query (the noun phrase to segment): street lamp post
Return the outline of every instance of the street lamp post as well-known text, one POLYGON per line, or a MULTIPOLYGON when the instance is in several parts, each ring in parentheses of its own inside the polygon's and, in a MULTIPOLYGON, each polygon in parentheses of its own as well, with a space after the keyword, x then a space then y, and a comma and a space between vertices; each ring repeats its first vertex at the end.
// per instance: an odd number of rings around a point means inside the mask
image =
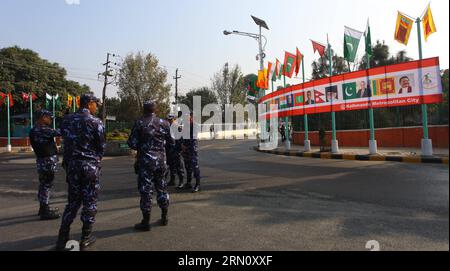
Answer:
MULTIPOLYGON (((237 31, 235 30, 231 32, 226 30, 222 32, 225 35, 230 35, 232 34, 244 36, 253 38, 253 39, 257 40, 259 48, 259 53, 257 57, 257 60, 259 60, 259 68, 262 72, 264 69, 264 61, 265 55, 264 50, 267 43, 267 39, 266 37, 262 35, 262 28, 269 30, 269 28, 264 20, 262 20, 254 16, 251 16, 254 21, 259 27, 259 34, 250 33, 237 31), (264 47, 262 42, 262 37, 263 39, 264 37, 265 41, 264 47)), ((264 93, 260 91, 258 94, 257 101, 262 97, 264 96, 264 93)), ((260 131, 260 134, 262 134, 262 131, 260 131)), ((260 129, 262 128, 260 125, 260 129)))
MULTIPOLYGON (((269 30, 269 28, 264 20, 258 18, 254 16, 251 16, 254 21, 259 27, 259 34, 250 33, 237 31, 236 30, 232 31, 223 31, 224 36, 225 35, 229 35, 233 34, 238 35, 250 37, 255 39, 258 41, 259 49, 259 53, 257 57, 259 61, 260 66, 259 68, 260 70, 264 70, 264 61, 265 55, 264 50, 267 43, 267 41, 266 37, 262 35, 262 28, 269 30), (264 37, 265 41, 264 47, 262 42, 262 37, 263 39, 264 37)), ((258 94, 261 96, 257 98, 259 98, 265 95, 258 94)))

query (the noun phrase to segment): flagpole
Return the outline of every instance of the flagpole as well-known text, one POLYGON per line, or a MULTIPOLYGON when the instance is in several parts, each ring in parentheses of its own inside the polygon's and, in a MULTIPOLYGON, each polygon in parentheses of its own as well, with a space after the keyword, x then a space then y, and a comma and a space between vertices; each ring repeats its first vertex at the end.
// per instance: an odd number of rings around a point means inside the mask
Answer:
MULTIPOLYGON (((305 132, 304 145, 304 151, 306 152, 310 152, 311 150, 311 146, 308 133, 309 132, 308 123, 308 115, 305 111, 304 113, 304 128, 305 132)), ((304 55, 302 58, 302 69, 303 85, 303 89, 304 93, 303 97, 303 102, 306 102, 304 101, 305 97, 305 91, 304 87, 305 79, 304 58, 304 55)))
MULTIPOLYGON (((376 154, 378 153, 377 148, 377 142, 375 137, 374 118, 374 111, 370 102, 369 113, 369 119, 370 131, 369 150, 369 154, 376 154)), ((366 30, 366 35, 365 34, 366 44, 366 49, 367 65, 367 69, 368 71, 371 67, 370 62, 370 55, 367 51, 367 39, 368 39, 367 35, 368 35, 367 31, 369 31, 370 30, 366 30)), ((370 80, 367 80, 367 90, 371 89, 370 88, 370 80)), ((370 29, 369 20, 367 23, 367 28, 370 29)), ((371 91, 370 93, 370 98, 368 99, 371 99, 372 95, 371 91)), ((372 44, 368 45, 371 46, 371 45, 372 44)))
MULTIPOLYGON (((428 127, 427 104, 423 103, 422 106, 423 131, 423 137, 421 147, 422 155, 427 156, 433 156, 432 141, 430 138, 429 140, 428 127)), ((417 25, 418 37, 419 59, 421 62, 423 58, 422 46, 421 26, 420 28, 420 26, 421 20, 419 16, 416 20, 417 25)), ((423 92, 422 75, 422 63, 420 63, 419 76, 419 81, 420 91, 423 92)))
POLYGON ((32 130, 33 126, 33 108, 32 95, 32 91, 30 95, 29 94, 30 106, 30 127, 32 130))
POLYGON ((55 97, 56 96, 52 95, 52 99, 53 115, 53 129, 56 129, 55 116, 55 97))
POLYGON ((7 145, 7 152, 11 152, 12 151, 11 140, 10 121, 10 96, 12 99, 12 95, 10 92, 7 98, 7 138, 8 136, 7 145))
MULTIPOLYGON (((289 129, 289 124, 288 126, 289 121, 289 117, 287 115, 284 120, 285 122, 285 138, 286 136, 285 146, 286 150, 288 150, 290 149, 290 145, 289 134, 290 134, 289 129)), ((284 88, 286 88, 286 78, 285 71, 284 72, 283 76, 284 84, 284 88)), ((286 67, 284 67, 284 71, 285 69, 286 71, 286 67)), ((287 101, 286 102, 287 104, 287 101)))
MULTIPOLYGON (((336 153, 339 151, 338 147, 338 143, 336 133, 335 113, 333 110, 333 105, 331 105, 332 127, 332 153, 336 153)), ((329 60, 330 64, 329 68, 330 72, 330 86, 331 84, 331 80, 333 72, 332 63, 333 65, 332 61, 331 46, 328 40, 328 34, 327 36, 328 46, 329 60)))

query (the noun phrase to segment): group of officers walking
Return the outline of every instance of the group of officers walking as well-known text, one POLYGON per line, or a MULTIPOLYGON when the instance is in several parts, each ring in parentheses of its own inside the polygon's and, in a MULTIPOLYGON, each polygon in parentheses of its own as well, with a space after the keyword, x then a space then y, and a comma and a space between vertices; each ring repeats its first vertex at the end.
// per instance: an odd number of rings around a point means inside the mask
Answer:
MULTIPOLYGON (((81 206, 82 233, 80 243, 80 249, 84 249, 95 243, 96 239, 92 234, 94 224, 97 211, 97 201, 100 188, 101 164, 106 144, 104 126, 101 120, 94 116, 101 101, 93 95, 87 94, 80 97, 80 109, 75 113, 66 115, 63 120, 60 129, 53 130, 51 126, 53 114, 46 110, 41 110, 38 115, 37 123, 30 132, 30 141, 36 156, 36 161, 39 178, 38 198, 40 205, 38 214, 41 220, 56 219, 60 217, 58 208, 52 208, 49 204, 50 192, 54 179, 58 161, 57 148, 54 137, 62 136, 63 142, 63 157, 62 166, 66 173, 66 181, 68 185, 68 202, 64 210, 55 250, 65 250, 70 233, 70 227, 81 206)), ((135 172, 138 176, 138 188, 140 195, 140 207, 142 214, 142 221, 133 227, 141 231, 149 231, 153 192, 156 191, 158 204, 161 209, 161 217, 160 224, 164 226, 168 225, 169 194, 166 187, 175 185, 176 176, 180 179, 176 189, 184 190, 188 189, 195 193, 200 190, 200 171, 198 161, 198 143, 194 135, 194 123, 191 115, 189 119, 190 131, 190 137, 175 140, 171 128, 177 127, 179 133, 184 128, 180 125, 172 125, 176 117, 171 115, 165 120, 158 118, 155 114, 157 108, 155 102, 149 101, 144 103, 144 115, 135 122, 127 143, 130 148, 137 151, 137 157, 135 165, 135 172), (191 185, 193 174, 195 179, 195 186, 191 185), (186 177, 183 168, 183 159, 186 172, 186 177)))

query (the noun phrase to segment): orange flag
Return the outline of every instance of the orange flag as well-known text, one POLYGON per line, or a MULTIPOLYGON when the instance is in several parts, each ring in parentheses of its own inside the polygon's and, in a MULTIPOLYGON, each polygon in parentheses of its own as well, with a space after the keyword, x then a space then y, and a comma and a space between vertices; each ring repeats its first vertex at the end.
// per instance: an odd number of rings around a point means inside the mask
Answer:
POLYGON ((436 32, 436 28, 432 14, 430 6, 430 4, 429 4, 425 13, 422 19, 422 23, 424 32, 425 41, 427 41, 428 37, 432 34, 436 32))
POLYGON ((76 100, 75 98, 76 102, 76 105, 79 109, 80 105, 80 96, 76 96, 76 100))
POLYGON ((406 45, 408 44, 409 38, 413 25, 414 21, 410 19, 404 15, 402 13, 398 12, 397 25, 396 23, 395 37, 394 37, 398 42, 403 44, 406 45))

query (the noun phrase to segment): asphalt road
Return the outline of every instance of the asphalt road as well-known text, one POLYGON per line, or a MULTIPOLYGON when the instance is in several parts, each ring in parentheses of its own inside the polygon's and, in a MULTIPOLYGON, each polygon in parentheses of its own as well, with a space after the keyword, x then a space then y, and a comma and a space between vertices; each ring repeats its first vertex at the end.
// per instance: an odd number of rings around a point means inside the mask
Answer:
MULTIPOLYGON (((200 162, 203 179, 202 192, 196 194, 171 191, 170 221, 168 228, 156 225, 161 213, 155 204, 152 218, 153 230, 145 233, 134 232, 133 225, 140 221, 139 201, 135 176, 132 169, 133 158, 129 157, 108 157, 104 159, 102 182, 95 233, 99 240, 91 250, 179 250, 184 251, 215 250, 365 250, 366 242, 373 239, 379 242, 381 250, 449 250, 449 173, 447 165, 411 164, 407 163, 330 160, 277 156, 259 153, 249 149, 256 143, 249 141, 201 141, 200 162)), ((0 250, 50 250, 56 241, 60 220, 39 222, 37 215, 38 203, 36 199, 36 190, 38 183, 33 156, 28 154, 2 155, 0 159, 0 250)), ((57 175, 53 196, 54 205, 64 209, 66 186, 62 169, 57 175)), ((72 239, 79 240, 81 224, 78 217, 72 228, 72 239)))

